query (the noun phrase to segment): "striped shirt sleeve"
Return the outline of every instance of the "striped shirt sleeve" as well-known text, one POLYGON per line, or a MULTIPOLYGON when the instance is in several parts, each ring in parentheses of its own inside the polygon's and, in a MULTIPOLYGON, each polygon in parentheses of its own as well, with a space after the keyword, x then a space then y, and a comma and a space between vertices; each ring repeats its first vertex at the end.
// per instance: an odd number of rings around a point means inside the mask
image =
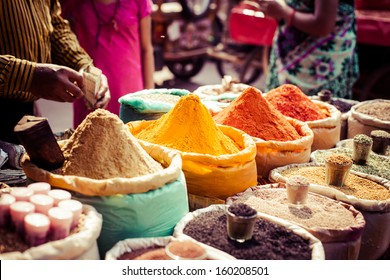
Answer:
POLYGON ((52 57, 53 63, 67 66, 73 69, 78 70, 85 68, 89 65, 92 64, 92 60, 88 54, 84 51, 78 42, 76 35, 72 32, 68 21, 61 17, 61 9, 58 0, 56 0, 51 10, 51 16, 53 28, 53 31, 51 35, 52 57))
POLYGON ((23 99, 26 101, 32 101, 38 99, 27 92, 29 88, 31 84, 32 78, 36 63, 29 61, 15 58, 14 56, 6 55, 0 55, 0 97, 14 98, 18 98, 23 99))

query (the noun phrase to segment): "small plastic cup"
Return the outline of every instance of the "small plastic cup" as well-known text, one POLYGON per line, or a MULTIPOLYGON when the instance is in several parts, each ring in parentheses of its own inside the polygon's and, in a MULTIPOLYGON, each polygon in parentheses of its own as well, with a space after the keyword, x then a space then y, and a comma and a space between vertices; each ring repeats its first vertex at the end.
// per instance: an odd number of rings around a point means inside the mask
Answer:
POLYGON ((25 241, 31 246, 38 246, 47 242, 47 239, 50 227, 50 222, 49 218, 45 215, 40 213, 30 213, 24 217, 25 237, 25 241))
POLYGON ((357 134, 353 139, 353 162, 356 164, 361 165, 365 165, 367 161, 372 148, 373 143, 372 138, 368 136, 363 134, 357 134))
POLYGON ((71 226, 73 218, 73 213, 69 210, 64 209, 57 207, 52 207, 48 212, 48 216, 50 220, 51 226, 49 235, 49 239, 54 241, 55 240, 63 239, 67 237, 70 233, 71 226))
POLYGON ((336 154, 328 156, 325 160, 325 172, 326 184, 334 186, 341 187, 343 186, 345 182, 353 163, 352 159, 344 155, 341 155, 336 154))
POLYGON ((226 212, 227 224, 227 233, 230 239, 234 240, 240 243, 247 241, 252 239, 254 227, 257 217, 257 211, 248 205, 243 203, 236 203, 228 207, 226 212))
POLYGON ((286 183, 287 198, 288 202, 297 206, 301 206, 305 204, 307 199, 308 192, 310 183, 306 177, 300 175, 296 175, 288 179, 286 183))
POLYGON ((11 222, 10 210, 10 206, 16 201, 15 197, 9 194, 2 194, 0 197, 0 227, 5 227, 5 228, 10 226, 11 222))
POLYGON ((373 130, 375 131, 371 131, 370 135, 373 141, 372 147, 372 151, 378 154, 385 155, 386 155, 387 149, 390 142, 390 133, 387 132, 382 130, 373 130))
POLYGON ((30 202, 34 204, 35 206, 35 212, 40 213, 47 215, 48 215, 48 211, 53 207, 54 203, 54 199, 51 197, 47 195, 43 194, 34 194, 34 195, 30 197, 30 202))
POLYGON ((27 188, 33 190, 34 194, 46 194, 46 196, 51 189, 51 185, 49 183, 43 182, 36 182, 28 185, 27 188))
POLYGON ((32 190, 26 187, 13 187, 11 192, 11 196, 12 195, 15 197, 16 201, 26 201, 28 202, 31 196, 34 194, 32 190))
POLYGON ((184 240, 182 241, 173 241, 168 244, 165 248, 166 255, 171 259, 174 260, 202 260, 206 259, 207 255, 206 251, 203 247, 196 243, 192 241, 188 240, 184 240))
POLYGON ((58 206, 58 204, 60 201, 67 200, 71 199, 71 193, 65 190, 59 189, 53 189, 55 190, 50 190, 48 193, 48 195, 54 199, 54 206, 58 206))

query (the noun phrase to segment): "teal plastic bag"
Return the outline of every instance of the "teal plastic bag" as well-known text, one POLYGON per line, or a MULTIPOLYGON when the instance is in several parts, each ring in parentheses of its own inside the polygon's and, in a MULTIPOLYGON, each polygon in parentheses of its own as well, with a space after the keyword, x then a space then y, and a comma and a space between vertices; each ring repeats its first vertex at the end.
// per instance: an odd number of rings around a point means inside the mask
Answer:
POLYGON ((160 89, 149 89, 140 91, 133 93, 127 94, 119 98, 120 108, 120 119, 125 123, 132 121, 141 120, 152 120, 157 119, 163 114, 169 111, 175 104, 158 98, 154 99, 142 98, 142 95, 149 94, 163 94, 177 96, 179 97, 187 95, 190 93, 188 90, 175 88, 171 89, 162 88, 160 89))
POLYGON ((187 194, 186 181, 182 171, 180 176, 177 180, 167 184, 161 188, 144 193, 124 195, 104 196, 86 196, 75 193, 73 194, 74 198, 86 204, 92 205, 103 217, 103 223, 101 233, 97 241, 99 249, 100 257, 104 259, 106 252, 112 248, 117 242, 128 238, 145 237, 157 237, 168 236, 172 234, 177 222, 189 212, 187 194))

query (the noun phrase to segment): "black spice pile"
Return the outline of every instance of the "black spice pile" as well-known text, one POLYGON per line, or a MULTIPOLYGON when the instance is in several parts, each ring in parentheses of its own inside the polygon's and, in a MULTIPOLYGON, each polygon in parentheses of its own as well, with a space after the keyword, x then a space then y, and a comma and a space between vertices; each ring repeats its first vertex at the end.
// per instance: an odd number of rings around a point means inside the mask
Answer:
POLYGON ((200 214, 188 223, 184 228, 183 232, 196 240, 221 250, 239 259, 252 260, 311 260, 311 249, 309 245, 309 241, 283 227, 262 219, 257 220, 255 226, 252 239, 243 243, 239 243, 230 239, 227 234, 226 227, 226 218, 224 210, 217 210, 200 214))

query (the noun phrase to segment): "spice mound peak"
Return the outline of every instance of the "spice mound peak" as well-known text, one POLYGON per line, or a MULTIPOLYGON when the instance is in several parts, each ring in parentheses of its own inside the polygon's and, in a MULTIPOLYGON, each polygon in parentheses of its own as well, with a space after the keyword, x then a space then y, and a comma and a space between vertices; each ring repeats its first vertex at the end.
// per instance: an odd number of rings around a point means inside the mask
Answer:
POLYGON ((60 171, 62 175, 72 175, 97 179, 106 179, 119 177, 126 178, 131 178, 153 173, 162 170, 162 166, 151 157, 140 145, 137 140, 129 131, 126 125, 120 120, 118 116, 103 109, 98 109, 88 115, 84 120, 77 128, 71 137, 62 148, 65 159, 65 163, 60 171))
POLYGON ((135 132, 135 136, 140 139, 157 144, 166 146, 184 152, 190 152, 202 154, 207 154, 215 156, 226 154, 230 154, 239 153, 240 147, 234 141, 223 133, 217 126, 207 108, 201 102, 199 97, 193 94, 188 95, 180 98, 179 102, 172 109, 157 120, 153 121, 141 131, 135 132))

